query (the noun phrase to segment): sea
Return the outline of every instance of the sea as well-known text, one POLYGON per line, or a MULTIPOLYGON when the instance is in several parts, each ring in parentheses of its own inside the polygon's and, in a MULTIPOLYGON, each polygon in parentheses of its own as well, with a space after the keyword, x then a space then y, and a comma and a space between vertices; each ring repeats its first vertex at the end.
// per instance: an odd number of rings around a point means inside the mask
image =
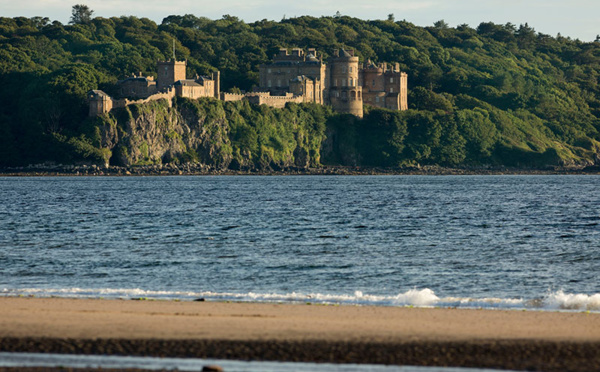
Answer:
MULTIPOLYGON (((0 177, 0 296, 18 296, 83 298, 188 300, 412 307, 434 307, 581 312, 600 312, 600 176, 507 175, 499 176, 194 176, 148 177, 0 177)), ((54 366, 201 370, 208 363, 220 363, 228 372, 301 371, 345 372, 360 371, 415 372, 486 371, 481 369, 396 366, 316 365, 308 363, 246 362, 15 353, 0 353, 0 366, 54 366)))
POLYGON ((0 177, 0 296, 72 297, 81 298, 133 298, 226 301, 500 309, 530 309, 554 311, 600 311, 600 176, 505 175, 501 176, 190 176, 154 177, 0 177))

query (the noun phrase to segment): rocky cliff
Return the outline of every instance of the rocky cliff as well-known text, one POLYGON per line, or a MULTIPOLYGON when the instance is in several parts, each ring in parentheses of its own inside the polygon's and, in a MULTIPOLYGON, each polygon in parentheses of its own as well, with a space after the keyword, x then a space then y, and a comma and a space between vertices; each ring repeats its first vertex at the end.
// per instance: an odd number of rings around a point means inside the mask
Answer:
POLYGON ((292 167, 303 168, 320 165, 319 151, 325 128, 323 114, 321 120, 307 111, 318 108, 293 105, 283 110, 252 106, 245 102, 225 102, 210 100, 192 100, 177 98, 171 108, 167 101, 159 101, 118 109, 94 121, 99 147, 110 150, 108 162, 113 165, 128 166, 173 163, 198 163, 208 165, 215 169, 280 169, 292 167))

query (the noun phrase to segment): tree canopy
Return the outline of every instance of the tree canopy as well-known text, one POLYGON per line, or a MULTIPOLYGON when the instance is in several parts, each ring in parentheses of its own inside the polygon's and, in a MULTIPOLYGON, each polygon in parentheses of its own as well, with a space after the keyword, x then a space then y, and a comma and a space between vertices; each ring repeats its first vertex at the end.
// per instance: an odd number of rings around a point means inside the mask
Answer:
POLYGON ((87 24, 91 21, 92 17, 94 11, 90 9, 87 5, 81 4, 77 4, 72 7, 72 15, 70 19, 70 24, 87 24))

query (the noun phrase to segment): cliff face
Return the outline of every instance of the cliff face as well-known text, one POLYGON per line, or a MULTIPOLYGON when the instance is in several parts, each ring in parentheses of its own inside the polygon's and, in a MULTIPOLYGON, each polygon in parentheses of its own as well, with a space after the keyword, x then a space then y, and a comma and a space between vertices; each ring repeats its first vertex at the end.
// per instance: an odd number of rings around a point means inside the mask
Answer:
POLYGON ((130 106, 117 112, 107 120, 100 127, 102 147, 109 148, 113 154, 110 160, 111 164, 124 166, 156 164, 186 161, 199 162, 219 168, 227 167, 232 159, 230 141, 228 135, 228 124, 224 117, 209 117, 200 115, 188 109, 179 110, 168 105, 164 100, 141 105, 130 106))
POLYGON ((111 150, 110 164, 123 166, 189 162, 205 164, 216 169, 278 169, 290 167, 302 168, 319 165, 319 150, 324 133, 324 124, 315 128, 314 117, 297 108, 280 110, 276 113, 268 108, 254 108, 245 103, 224 103, 219 101, 176 99, 172 108, 166 101, 151 102, 143 105, 134 105, 115 110, 95 124, 99 132, 99 147, 111 150))

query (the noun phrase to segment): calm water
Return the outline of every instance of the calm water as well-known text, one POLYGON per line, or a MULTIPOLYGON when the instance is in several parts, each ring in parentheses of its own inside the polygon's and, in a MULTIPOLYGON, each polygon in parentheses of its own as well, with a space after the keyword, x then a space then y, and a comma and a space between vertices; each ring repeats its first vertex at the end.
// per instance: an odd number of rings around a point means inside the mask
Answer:
POLYGON ((134 297, 252 301, 288 301, 391 305, 564 309, 600 311, 600 176, 444 176, 250 177, 0 178, 0 295, 68 296, 129 298, 134 297))

